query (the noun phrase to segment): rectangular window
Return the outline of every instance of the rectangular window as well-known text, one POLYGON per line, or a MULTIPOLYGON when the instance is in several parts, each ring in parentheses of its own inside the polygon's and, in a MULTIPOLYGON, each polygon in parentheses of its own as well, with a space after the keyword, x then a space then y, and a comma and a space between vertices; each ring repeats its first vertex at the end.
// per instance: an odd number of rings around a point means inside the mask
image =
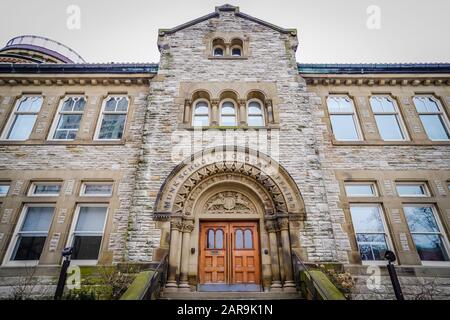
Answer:
POLYGON ((84 110, 86 102, 85 98, 81 96, 74 97, 69 97, 64 100, 60 105, 58 109, 58 114, 56 118, 50 135, 50 139, 57 140, 74 140, 76 137, 84 110))
POLYGON ((416 204, 412 205, 406 205, 403 207, 405 215, 411 234, 412 238, 418 253, 422 261, 449 261, 448 251, 446 247, 448 246, 447 241, 441 231, 442 230, 435 211, 434 205, 426 204, 416 204))
POLYGON ((428 189, 426 185, 426 183, 397 183, 396 186, 397 192, 399 196, 404 197, 428 197, 429 195, 428 189))
POLYGON ((28 139, 34 127, 37 117, 42 105, 43 99, 41 96, 26 96, 19 99, 10 118, 2 136, 2 139, 23 141, 28 139))
POLYGON ((112 195, 113 185, 112 183, 102 183, 99 182, 95 183, 83 183, 82 186, 80 194, 82 196, 110 196, 112 195))
POLYGON ((430 140, 436 141, 449 140, 450 136, 448 125, 448 120, 444 114, 442 106, 438 100, 431 96, 415 96, 413 100, 423 126, 427 135, 430 140))
POLYGON ((61 183, 57 182, 53 183, 54 182, 33 182, 31 185, 29 192, 29 196, 59 196, 60 191, 61 187, 61 183))
POLYGON ((1 182, 0 183, 0 197, 4 197, 7 196, 7 195, 9 191, 10 185, 9 183, 1 182))
POLYGON ((353 103, 349 97, 345 96, 331 96, 327 98, 328 111, 329 111, 332 130, 336 140, 347 141, 354 141, 361 140, 362 135, 361 135, 357 118, 353 103))
POLYGON ((350 210, 353 224, 356 235, 356 239, 362 261, 375 261, 384 260, 384 253, 389 248, 384 219, 382 215, 382 210, 380 206, 376 204, 360 204, 362 205, 350 204, 350 210))
POLYGON ((39 261, 48 233, 51 224, 54 211, 54 207, 46 205, 28 205, 24 207, 24 212, 18 224, 18 228, 15 233, 13 244, 13 249, 9 259, 12 261, 39 261))
POLYGON ((397 105, 394 100, 390 97, 386 96, 374 96, 370 98, 371 108, 374 115, 381 138, 386 141, 391 141, 406 140, 406 137, 403 123, 400 116, 397 105))
POLYGON ((72 228, 70 244, 73 248, 72 260, 96 261, 98 258, 102 241, 107 211, 107 205, 89 204, 84 204, 77 207, 77 211, 72 228))
POLYGON ((347 182, 349 183, 345 183, 345 188, 347 196, 352 197, 373 197, 377 196, 377 192, 376 187, 374 183, 357 183, 347 182))
POLYGON ((103 105, 101 115, 99 121, 97 130, 96 139, 103 140, 118 140, 122 139, 125 125, 129 102, 127 97, 123 96, 110 96, 103 105))

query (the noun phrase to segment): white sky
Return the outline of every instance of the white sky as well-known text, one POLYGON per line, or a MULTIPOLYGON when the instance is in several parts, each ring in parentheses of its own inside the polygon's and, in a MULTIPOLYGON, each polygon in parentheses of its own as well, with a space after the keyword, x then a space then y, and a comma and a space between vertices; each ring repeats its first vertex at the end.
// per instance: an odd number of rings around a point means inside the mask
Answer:
POLYGON ((297 61, 301 63, 341 63, 450 62, 450 0, 240 0, 166 0, 162 1, 144 0, 0 0, 0 46, 4 45, 11 37, 24 34, 42 35, 64 43, 76 51, 88 62, 159 62, 159 53, 156 45, 158 28, 170 28, 214 11, 215 6, 227 3, 240 6, 240 11, 285 28, 298 28, 300 46, 297 53, 297 61), (66 12, 68 5, 78 5, 81 10, 81 25, 79 30, 69 30, 66 23, 69 16, 66 12), (368 17, 366 10, 371 5, 378 5, 381 10, 381 28, 377 30, 367 28, 366 24, 368 17))

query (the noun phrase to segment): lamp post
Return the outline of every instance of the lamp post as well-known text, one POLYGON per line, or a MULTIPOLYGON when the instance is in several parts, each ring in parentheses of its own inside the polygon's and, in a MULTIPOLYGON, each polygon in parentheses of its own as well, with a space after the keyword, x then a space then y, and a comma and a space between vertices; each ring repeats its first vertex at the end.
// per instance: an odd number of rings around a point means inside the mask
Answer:
POLYGON ((62 255, 64 259, 61 269, 59 278, 57 286, 54 297, 54 300, 60 300, 62 297, 67 277, 67 270, 70 264, 70 258, 73 252, 73 247, 67 247, 62 250, 62 255))
POLYGON ((386 250, 384 258, 389 261, 388 262, 387 268, 390 276, 391 282, 393 286, 394 292, 397 300, 404 300, 404 297, 402 291, 395 268, 395 267, 392 263, 396 261, 396 257, 394 252, 389 250, 386 250))

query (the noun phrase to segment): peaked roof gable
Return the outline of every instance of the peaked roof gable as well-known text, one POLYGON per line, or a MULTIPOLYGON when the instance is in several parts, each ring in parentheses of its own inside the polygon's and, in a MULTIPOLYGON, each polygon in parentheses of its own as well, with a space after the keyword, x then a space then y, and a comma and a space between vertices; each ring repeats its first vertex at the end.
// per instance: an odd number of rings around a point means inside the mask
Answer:
POLYGON ((219 17, 221 11, 224 12, 234 12, 237 17, 240 17, 254 22, 267 27, 284 34, 290 34, 296 37, 297 33, 297 29, 286 29, 262 20, 240 12, 239 7, 230 5, 231 4, 226 4, 221 6, 215 7, 215 12, 208 14, 175 27, 170 29, 159 29, 159 36, 163 36, 168 34, 172 34, 176 32, 210 19, 213 18, 219 17))

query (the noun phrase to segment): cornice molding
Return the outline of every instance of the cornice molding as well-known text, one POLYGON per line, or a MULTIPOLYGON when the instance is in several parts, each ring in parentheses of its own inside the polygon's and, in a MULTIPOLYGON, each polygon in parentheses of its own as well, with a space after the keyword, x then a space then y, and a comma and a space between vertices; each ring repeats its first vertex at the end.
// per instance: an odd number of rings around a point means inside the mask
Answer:
POLYGON ((314 86, 391 86, 450 86, 450 74, 446 75, 401 75, 396 74, 386 75, 387 74, 379 75, 370 75, 366 74, 362 75, 311 75, 301 75, 305 80, 307 85, 314 86))

